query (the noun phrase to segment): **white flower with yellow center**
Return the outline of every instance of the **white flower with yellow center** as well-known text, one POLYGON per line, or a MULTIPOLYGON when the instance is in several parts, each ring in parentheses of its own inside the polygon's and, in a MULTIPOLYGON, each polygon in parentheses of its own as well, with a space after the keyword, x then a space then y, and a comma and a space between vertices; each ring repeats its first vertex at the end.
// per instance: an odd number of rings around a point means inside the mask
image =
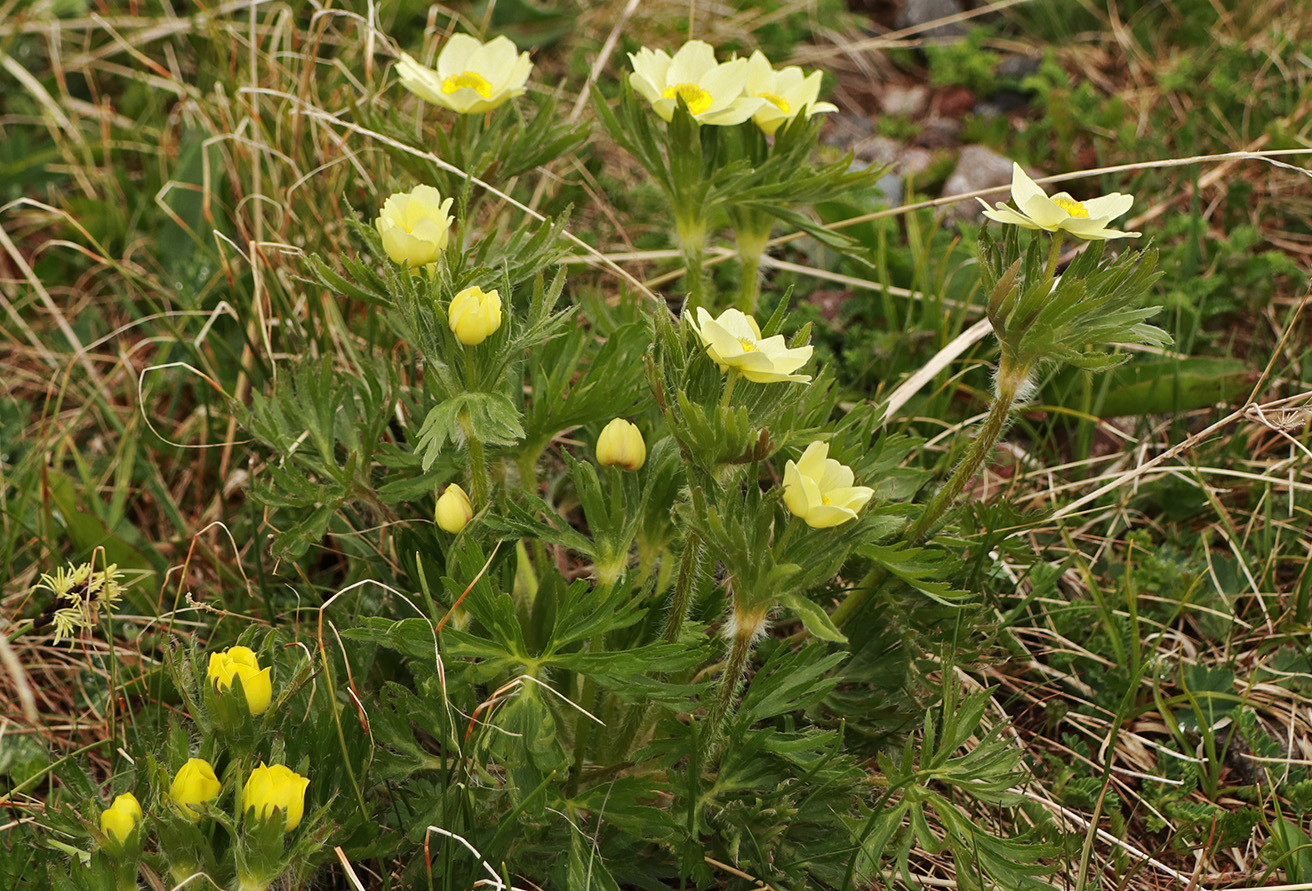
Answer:
POLYGON ((785 466, 783 496, 786 507, 813 528, 821 529, 840 525, 856 518, 858 512, 873 496, 875 490, 864 486, 853 486, 854 474, 851 468, 828 456, 829 445, 821 440, 811 443, 797 462, 788 461, 785 466))
POLYGON ((1013 164, 1012 199, 1017 207, 1011 208, 999 202, 993 210, 979 198, 985 209, 985 216, 995 221, 1031 229, 1041 229, 1054 232, 1062 231, 1081 239, 1092 240, 1139 237, 1140 233, 1109 229, 1106 224, 1127 212, 1135 201, 1131 194, 1113 193, 1081 202, 1074 200, 1069 193, 1062 192, 1050 197, 1026 174, 1019 164, 1013 164))
POLYGON ((811 358, 813 347, 809 345, 796 348, 788 348, 782 334, 762 339, 760 329, 754 318, 736 309, 728 309, 715 319, 704 308, 698 307, 692 327, 707 347, 709 357, 720 365, 721 370, 736 369, 749 381, 760 383, 788 381, 810 382, 812 376, 793 373, 811 358))
POLYGON ((837 107, 830 103, 817 101, 823 75, 819 70, 806 75, 800 67, 789 66, 776 71, 764 54, 757 50, 748 58, 746 94, 766 100, 753 116, 754 121, 767 135, 774 135, 780 126, 792 120, 805 110, 807 119, 815 114, 837 111, 837 107))
POLYGON ((633 70, 631 82, 635 90, 650 102, 658 116, 667 121, 671 121, 680 97, 698 123, 716 125, 734 125, 750 119, 767 100, 744 94, 747 78, 747 60, 737 59, 717 64, 713 48, 703 41, 693 40, 683 45, 672 57, 663 51, 644 48, 629 56, 633 70))
POLYGON ((443 199, 438 189, 427 185, 419 185, 407 193, 396 193, 387 198, 375 223, 385 251, 394 262, 413 268, 435 263, 442 255, 449 241, 449 231, 453 218, 448 212, 453 203, 453 198, 443 199))
POLYGON ((509 38, 501 35, 486 44, 467 34, 455 34, 446 42, 438 56, 436 70, 425 67, 403 52, 398 68, 401 83, 404 87, 425 100, 463 114, 477 114, 495 109, 510 99, 523 94, 532 66, 528 52, 521 53, 509 38))

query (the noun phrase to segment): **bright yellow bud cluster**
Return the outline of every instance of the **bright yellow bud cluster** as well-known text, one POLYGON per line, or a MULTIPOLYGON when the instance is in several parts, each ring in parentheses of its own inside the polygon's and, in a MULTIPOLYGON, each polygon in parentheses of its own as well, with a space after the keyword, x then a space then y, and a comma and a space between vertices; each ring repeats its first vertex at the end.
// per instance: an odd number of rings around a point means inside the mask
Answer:
POLYGON ((837 111, 832 104, 817 101, 822 77, 820 72, 805 73, 794 65, 776 71, 759 49, 748 59, 735 58, 723 63, 716 62, 714 49, 703 41, 693 40, 686 43, 672 56, 663 51, 644 48, 629 56, 633 71, 631 81, 634 89, 651 103, 654 110, 663 120, 670 121, 681 99, 697 122, 713 125, 733 125, 751 119, 766 133, 773 135, 782 124, 805 112, 808 118, 816 113, 837 111))
POLYGON ((208 677, 220 694, 227 692, 232 686, 234 678, 239 678, 251 715, 262 715, 269 707, 272 697, 271 668, 260 668, 256 654, 247 647, 237 646, 223 651, 211 653, 208 669, 208 677))
POLYGON ((290 832, 300 824, 304 813, 305 793, 310 781, 284 765, 267 766, 262 761, 259 766, 252 770, 243 790, 243 809, 257 820, 268 820, 276 810, 285 814, 285 831, 290 832))
POLYGON ((116 797, 109 808, 101 813, 99 822, 101 830, 120 844, 124 844, 133 830, 141 821, 143 813, 139 803, 133 794, 125 793, 116 797))

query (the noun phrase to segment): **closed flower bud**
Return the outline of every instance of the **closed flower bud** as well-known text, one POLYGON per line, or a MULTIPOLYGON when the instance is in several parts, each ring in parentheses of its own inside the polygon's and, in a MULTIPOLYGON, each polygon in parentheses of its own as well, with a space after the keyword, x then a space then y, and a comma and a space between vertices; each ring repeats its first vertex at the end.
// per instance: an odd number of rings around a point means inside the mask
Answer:
POLYGON ((413 268, 437 262, 447 246, 453 218, 448 212, 453 202, 452 198, 443 199, 437 188, 427 185, 419 185, 409 192, 392 194, 384 203, 375 225, 387 255, 396 263, 413 268))
POLYGON ((464 345, 473 346, 480 344, 500 327, 502 318, 501 311, 502 303, 499 293, 496 289, 485 292, 477 286, 471 286, 457 293, 451 302, 448 312, 448 321, 451 330, 464 345))
POLYGON ((243 808, 249 815, 252 811, 256 820, 268 820, 277 809, 285 814, 285 831, 290 832, 296 828, 303 818, 305 793, 310 781, 283 765, 266 766, 263 762, 252 770, 243 790, 243 808))
POLYGON ((455 534, 463 530, 473 516, 472 504, 466 492, 457 484, 450 484, 436 502, 435 517, 438 526, 444 531, 455 534))
POLYGON ((850 468, 833 459, 828 458, 828 444, 821 441, 812 442, 797 462, 787 461, 784 476, 783 500, 790 512, 802 519, 813 528, 827 528, 843 524, 857 517, 857 512, 873 497, 873 489, 862 486, 853 486, 854 474, 850 468))
POLYGON ((142 810, 138 801, 132 793, 125 793, 116 797, 110 807, 100 814, 100 829, 122 846, 142 818, 142 810))
POLYGON ((608 466, 616 466, 628 471, 636 471, 642 467, 646 459, 646 445, 637 426, 622 418, 616 418, 607 424, 598 438, 596 446, 596 456, 599 463, 608 466))
POLYGON ((199 819, 199 814, 190 806, 214 800, 221 792, 221 785, 212 767, 205 759, 191 758, 179 769, 170 786, 169 797, 183 808, 193 822, 199 819))
POLYGON ((272 697, 271 668, 261 669, 255 653, 247 647, 238 646, 219 652, 211 653, 207 676, 221 695, 231 688, 234 677, 240 678, 249 711, 253 715, 261 715, 268 709, 272 697))

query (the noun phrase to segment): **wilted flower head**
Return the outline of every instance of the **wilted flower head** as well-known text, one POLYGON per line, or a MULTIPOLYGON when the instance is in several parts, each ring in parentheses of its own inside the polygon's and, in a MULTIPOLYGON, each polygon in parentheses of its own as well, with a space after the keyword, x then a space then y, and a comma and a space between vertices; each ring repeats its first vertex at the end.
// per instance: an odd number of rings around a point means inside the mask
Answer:
POLYGON ((467 493, 457 483, 449 485, 437 501, 435 509, 435 520, 440 529, 452 534, 460 533, 473 516, 473 506, 467 493))
POLYGON ((781 125, 793 119, 805 109, 807 119, 815 114, 837 111, 837 107, 827 102, 817 101, 823 76, 819 70, 806 75, 800 67, 788 66, 778 70, 774 69, 765 55, 758 50, 749 57, 747 67, 746 94, 765 100, 753 116, 753 120, 766 134, 773 135, 781 125))
POLYGON ((133 830, 141 820, 143 813, 139 803, 132 793, 124 793, 116 797, 110 807, 101 813, 99 822, 101 830, 121 845, 125 843, 133 830))
POLYGON ((436 71, 425 67, 403 52, 398 68, 402 85, 420 98, 463 114, 479 114, 494 109, 512 98, 523 94, 532 66, 528 53, 519 53, 514 43, 507 37, 501 35, 486 44, 467 34, 453 34, 438 54, 436 71))
POLYGON ((812 376, 793 373, 810 359, 814 348, 809 345, 796 348, 788 348, 782 334, 762 339, 760 330, 754 318, 736 309, 728 309, 715 319, 704 308, 698 307, 693 328, 707 347, 709 357, 720 365, 722 370, 735 367, 747 380, 759 383, 786 381, 810 382, 812 376))
POLYGON ((303 818, 305 792, 310 781, 284 765, 267 766, 262 761, 259 766, 252 770, 243 790, 243 808, 248 813, 253 812, 254 819, 263 820, 270 818, 276 809, 285 813, 285 831, 290 832, 297 827, 303 818))
POLYGON ((268 708, 272 699, 271 666, 261 669, 256 655, 249 647, 235 646, 223 651, 211 653, 208 667, 208 677, 221 695, 231 688, 234 677, 240 678, 247 705, 252 716, 263 714, 268 708))
POLYGON ((72 636, 77 629, 93 629, 99 619, 100 609, 112 610, 126 588, 119 582, 116 563, 97 570, 90 562, 58 569, 52 574, 43 574, 37 588, 51 591, 55 595, 52 621, 54 626, 53 635, 55 643, 72 636))
POLYGON ((645 462, 647 453, 645 443, 641 433, 637 426, 622 418, 615 418, 606 425, 599 436, 596 445, 596 456, 599 463, 606 466, 617 466, 629 471, 635 471, 641 468, 645 462))
POLYGON ((1011 193, 1016 209, 999 202, 993 210, 982 199, 978 199, 985 208, 985 216, 995 221, 1019 226, 1029 229, 1041 229, 1054 232, 1063 231, 1080 239, 1093 240, 1139 237, 1140 233, 1121 231, 1107 228, 1107 222, 1128 212, 1134 201, 1133 195, 1114 193, 1081 202, 1074 200, 1069 193, 1062 192, 1050 197, 1025 172, 1019 164, 1014 163, 1011 193))
POLYGON ((828 457, 828 444, 821 441, 811 443, 797 462, 789 460, 785 465, 783 496, 786 507, 813 528, 827 528, 839 525, 856 518, 858 511, 873 497, 873 489, 862 486, 853 486, 854 474, 850 467, 828 457))
POLYGON ((693 40, 686 43, 672 57, 663 51, 644 48, 629 56, 633 70, 631 82, 635 90, 650 102, 658 116, 670 122, 681 96, 694 119, 701 123, 716 125, 734 125, 750 118, 767 100, 744 94, 747 78, 747 60, 737 59, 717 64, 713 48, 703 41, 693 40))
POLYGON ((498 290, 494 289, 485 292, 477 286, 470 286, 456 294, 448 309, 449 328, 464 345, 473 346, 480 344, 500 327, 502 319, 502 302, 498 290))
POLYGON ((217 797, 221 790, 221 784, 209 762, 199 758, 190 758, 179 770, 172 781, 168 794, 173 801, 181 806, 193 822, 199 819, 199 814, 190 806, 210 801, 217 797))
POLYGON ((420 185, 408 192, 394 194, 387 198, 375 223, 385 251, 394 262, 413 268, 427 265, 440 259, 448 243, 453 217, 448 213, 454 198, 443 199, 438 189, 428 185, 420 185))

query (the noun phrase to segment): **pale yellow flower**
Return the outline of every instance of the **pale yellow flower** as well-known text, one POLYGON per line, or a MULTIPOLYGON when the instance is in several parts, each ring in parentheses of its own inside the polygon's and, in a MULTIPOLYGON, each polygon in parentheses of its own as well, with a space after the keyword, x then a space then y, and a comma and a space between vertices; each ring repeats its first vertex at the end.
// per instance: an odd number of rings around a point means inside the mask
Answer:
POLYGON ((303 818, 305 793, 310 781, 283 765, 266 766, 263 762, 252 770, 243 790, 243 807, 247 812, 254 811, 254 819, 265 820, 272 816, 274 810, 282 810, 285 815, 284 832, 290 832, 297 827, 303 818))
POLYGON ((596 455, 599 463, 606 466, 616 466, 628 471, 635 471, 641 468, 645 462, 647 454, 646 446, 641 433, 637 426, 622 418, 615 418, 605 426, 599 436, 596 445, 596 455))
POLYGON ((448 243, 453 218, 448 212, 453 203, 453 198, 443 199, 438 189, 428 185, 420 185, 408 192, 394 194, 387 198, 375 223, 385 251, 394 262, 413 268, 424 266, 439 260, 448 243))
POLYGON ((765 55, 757 49, 748 59, 745 92, 749 95, 766 100, 753 116, 753 121, 767 134, 774 135, 780 126, 792 120, 805 109, 807 119, 815 114, 837 111, 837 107, 831 103, 817 101, 823 76, 819 70, 806 75, 800 67, 790 66, 775 70, 765 55))
POLYGON ((993 210, 982 199, 978 199, 985 208, 985 216, 995 221, 1031 229, 1041 229, 1054 232, 1062 231, 1081 239, 1094 240, 1139 237, 1140 233, 1121 231, 1107 228, 1107 223, 1129 211, 1134 201, 1133 195, 1114 193, 1080 202, 1073 199, 1069 193, 1062 192, 1050 197, 1026 174, 1019 164, 1013 164, 1013 176, 1011 193, 1015 209, 999 202, 993 210))
POLYGON ((463 530, 473 516, 473 507, 468 495, 458 484, 450 484, 438 499, 435 508, 435 521, 442 530, 454 534, 463 530))
POLYGON ((210 654, 207 676, 220 694, 227 692, 232 686, 234 677, 240 678, 248 709, 253 716, 263 714, 269 707, 272 698, 271 667, 260 668, 256 654, 249 647, 235 646, 226 650, 210 654))
POLYGON ((814 348, 809 345, 789 349, 782 334, 762 339, 760 330, 754 318, 736 309, 728 309, 715 319, 704 308, 698 307, 692 326, 708 349, 708 356, 725 370, 735 367, 747 380, 759 383, 788 381, 810 382, 811 376, 793 373, 810 359, 814 348))
POLYGON ((423 66, 408 54, 402 53, 398 69, 401 84, 420 98, 463 114, 478 114, 492 110, 526 91, 526 82, 533 67, 528 52, 520 53, 509 38, 501 35, 486 44, 467 34, 453 34, 438 54, 436 71, 423 66))
POLYGON ((748 60, 737 59, 717 64, 712 46, 697 39, 683 45, 672 57, 663 51, 644 48, 629 56, 633 70, 631 82, 635 90, 652 104, 654 110, 664 121, 671 121, 680 96, 694 119, 703 124, 730 125, 741 123, 752 117, 767 100, 745 94, 748 60))
POLYGON ((502 303, 499 292, 495 289, 485 292, 477 286, 471 286, 457 293, 452 300, 448 310, 448 321, 450 329, 464 345, 473 346, 480 344, 500 327, 502 319, 502 303))
POLYGON ((141 820, 143 812, 138 801, 132 793, 125 793, 116 797, 110 807, 101 813, 99 822, 101 830, 121 845, 125 843, 133 830, 141 820))
POLYGON ((854 473, 848 466, 828 457, 828 443, 816 441, 809 445, 798 462, 788 461, 785 467, 783 486, 783 499, 790 512, 802 519, 813 528, 827 528, 843 524, 857 517, 857 513, 874 496, 873 488, 853 485, 854 473))
POLYGON ((190 806, 214 800, 221 792, 221 784, 208 761, 198 758, 191 758, 179 770, 172 781, 168 794, 171 799, 182 807, 193 823, 199 819, 199 814, 190 806))

